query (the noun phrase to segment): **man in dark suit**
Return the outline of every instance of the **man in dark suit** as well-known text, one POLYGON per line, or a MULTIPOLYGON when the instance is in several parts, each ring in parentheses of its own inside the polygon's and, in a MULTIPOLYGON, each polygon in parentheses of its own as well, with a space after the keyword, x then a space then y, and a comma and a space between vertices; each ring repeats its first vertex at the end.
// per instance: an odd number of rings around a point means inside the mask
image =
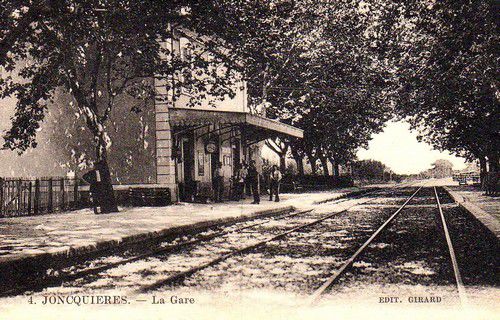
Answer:
POLYGON ((251 204, 258 204, 260 203, 259 184, 259 172, 257 171, 256 164, 254 160, 252 160, 251 162, 250 160, 250 165, 248 171, 247 179, 249 180, 251 187, 254 200, 251 204))

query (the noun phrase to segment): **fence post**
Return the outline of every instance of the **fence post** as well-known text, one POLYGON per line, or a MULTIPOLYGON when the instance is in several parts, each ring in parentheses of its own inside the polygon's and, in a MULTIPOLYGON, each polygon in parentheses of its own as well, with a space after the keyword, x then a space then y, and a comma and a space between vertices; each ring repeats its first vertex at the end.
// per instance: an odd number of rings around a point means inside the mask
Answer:
POLYGON ((29 181, 28 190, 28 215, 31 215, 32 203, 32 181, 29 181))
POLYGON ((23 180, 21 187, 22 193, 23 209, 23 213, 26 214, 26 211, 28 206, 27 199, 29 195, 28 192, 28 185, 23 180))
POLYGON ((74 195, 73 200, 74 200, 73 204, 74 208, 75 209, 79 207, 79 203, 78 190, 79 189, 78 182, 79 181, 77 176, 75 173, 74 184, 74 195))
POLYGON ((49 178, 48 183, 48 212, 51 213, 53 212, 53 182, 52 178, 49 178))
POLYGON ((66 179, 62 178, 60 180, 61 199, 60 207, 61 211, 65 209, 65 180, 66 179))
POLYGON ((2 178, 0 178, 0 217, 3 217, 5 214, 3 208, 4 210, 4 179, 2 178))
POLYGON ((18 181, 17 179, 17 184, 16 188, 17 190, 17 215, 20 215, 21 213, 22 197, 22 180, 20 179, 18 181))
POLYGON ((39 210, 40 194, 40 180, 36 178, 35 183, 34 202, 34 214, 37 215, 39 214, 39 210))

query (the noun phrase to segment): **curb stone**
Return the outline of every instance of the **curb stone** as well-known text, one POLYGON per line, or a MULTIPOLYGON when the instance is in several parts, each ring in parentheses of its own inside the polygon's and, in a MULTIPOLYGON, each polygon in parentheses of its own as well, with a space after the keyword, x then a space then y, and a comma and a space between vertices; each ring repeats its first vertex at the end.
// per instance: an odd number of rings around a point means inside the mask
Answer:
POLYGON ((463 196, 456 192, 451 190, 445 186, 444 189, 457 204, 462 208, 468 212, 474 217, 490 231, 498 239, 500 239, 500 222, 495 218, 487 212, 472 202, 466 200, 463 196))

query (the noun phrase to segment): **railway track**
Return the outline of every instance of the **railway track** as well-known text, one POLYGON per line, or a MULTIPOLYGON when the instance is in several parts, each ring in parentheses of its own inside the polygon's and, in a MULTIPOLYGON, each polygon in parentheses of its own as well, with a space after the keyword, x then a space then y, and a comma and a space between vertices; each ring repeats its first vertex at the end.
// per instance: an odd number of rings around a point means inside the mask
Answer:
MULTIPOLYGON (((162 245, 144 253, 134 255, 120 260, 121 261, 106 263, 98 266, 86 268, 81 268, 82 270, 76 271, 66 268, 54 272, 49 276, 37 278, 23 285, 0 291, 0 297, 11 296, 21 294, 28 291, 39 291, 48 287, 59 286, 65 283, 86 277, 99 274, 111 269, 148 258, 180 251, 192 246, 234 233, 244 232, 249 229, 261 226, 272 221, 277 221, 290 218, 311 212, 314 209, 310 209, 291 213, 274 215, 269 217, 257 217, 250 221, 259 221, 257 222, 248 224, 249 221, 244 221, 240 223, 233 223, 221 231, 214 232, 206 235, 195 235, 193 239, 174 244, 162 245), (244 225, 239 227, 234 227, 237 225, 244 225)), ((328 202, 338 203, 335 201, 343 202, 349 200, 355 199, 375 193, 379 189, 369 189, 367 190, 362 190, 354 194, 337 199, 332 199, 328 202)))
MULTIPOLYGON (((338 212, 332 213, 311 222, 305 223, 258 242, 233 251, 229 253, 220 256, 202 265, 191 268, 190 269, 161 280, 149 285, 143 286, 137 290, 137 293, 143 293, 165 286, 172 285, 181 281, 187 277, 192 275, 197 272, 221 262, 227 260, 227 259, 236 255, 245 253, 260 247, 264 246, 268 243, 282 238, 292 233, 320 223, 337 215, 348 211, 350 208, 338 212)), ((369 199, 361 203, 363 203, 370 201, 369 199)), ((360 204, 359 203, 352 206, 353 207, 360 204)))
POLYGON ((456 255, 447 224, 442 208, 439 197, 436 187, 434 187, 435 198, 437 203, 437 206, 441 220, 443 230, 446 240, 451 262, 452 264, 457 288, 462 304, 467 304, 468 301, 458 264, 456 255))
MULTIPOLYGON (((183 281, 186 278, 200 271, 224 261, 231 257, 249 252, 260 247, 262 247, 269 243, 285 237, 288 235, 315 225, 319 224, 324 221, 346 212, 352 208, 359 205, 364 204, 372 200, 369 198, 367 199, 352 205, 345 209, 340 211, 328 214, 311 222, 305 223, 282 232, 276 235, 274 235, 256 243, 251 244, 244 247, 219 256, 206 263, 191 268, 182 272, 175 274, 164 279, 159 280, 154 283, 143 286, 136 290, 136 294, 144 293, 166 286, 170 286, 183 281)), ((364 196, 376 194, 381 191, 377 189, 372 191, 356 195, 354 198, 358 198, 364 196)), ((325 201, 320 203, 331 203, 335 204, 353 199, 342 199, 325 201)))
MULTIPOLYGON (((423 187, 422 185, 418 190, 413 193, 398 210, 393 213, 359 248, 352 256, 343 263, 341 267, 331 272, 331 276, 318 288, 314 292, 311 296, 308 303, 314 305, 320 300, 321 296, 328 292, 338 280, 353 264, 359 256, 363 254, 366 249, 391 223, 405 208, 408 204, 419 192, 423 187)), ((433 187, 434 194, 444 236, 446 240, 450 261, 452 266, 458 293, 462 304, 467 304, 467 297, 459 268, 452 241, 448 229, 447 224, 436 187, 433 187)))
MULTIPOLYGON (((310 296, 309 303, 316 303, 323 295, 331 290, 341 276, 345 274, 372 243, 395 221, 399 221, 398 217, 404 216, 405 209, 410 210, 410 204, 422 190, 423 186, 417 188, 411 187, 412 195, 407 197, 408 187, 390 189, 389 194, 383 195, 387 190, 378 190, 366 193, 344 200, 330 201, 314 209, 294 212, 277 217, 270 217, 252 221, 243 225, 233 225, 225 229, 179 243, 165 245, 152 251, 116 262, 76 272, 60 275, 23 288, 18 288, 1 294, 6 295, 18 294, 28 290, 41 290, 48 287, 64 284, 65 290, 73 287, 78 291, 83 284, 91 284, 107 279, 113 288, 126 289, 134 294, 141 294, 167 288, 181 284, 190 286, 194 283, 203 283, 205 269, 220 270, 221 275, 216 277, 225 277, 224 273, 226 268, 237 260, 274 249, 277 245, 314 237, 321 233, 338 232, 335 225, 328 221, 337 221, 334 217, 343 216, 344 221, 351 219, 352 231, 345 231, 354 238, 348 250, 338 249, 337 259, 341 259, 342 264, 333 271, 325 262, 324 266, 326 279, 310 296), (383 208, 370 207, 371 200, 387 199, 401 199, 402 205, 395 211, 390 206, 383 208), (123 280, 112 271, 124 265, 131 265, 130 272, 134 275, 132 283, 128 280, 123 280), (350 210, 365 210, 365 216, 373 216, 370 226, 366 226, 366 222, 359 224, 356 215, 346 214, 350 210), (329 211, 329 207, 337 208, 335 212, 329 211), (154 263, 144 261, 155 258, 154 263), (377 212, 385 212, 379 216, 377 212), (350 203, 346 200, 356 200, 350 203)), ((454 270, 455 280, 462 302, 466 302, 466 296, 456 257, 437 190, 435 187, 433 193, 448 249, 448 257, 454 270)), ((429 210, 431 187, 427 189, 416 201, 429 210)), ((318 280, 307 288, 315 288, 318 280)))
MULTIPOLYGON (((258 222, 244 225, 244 226, 235 228, 230 226, 226 231, 222 231, 196 237, 195 239, 157 248, 148 252, 123 259, 117 262, 108 263, 95 267, 87 268, 81 271, 59 272, 55 275, 41 278, 36 281, 32 281, 25 285, 10 289, 0 292, 0 296, 9 296, 21 294, 27 291, 34 292, 42 290, 45 288, 57 286, 90 276, 100 274, 117 267, 134 262, 139 262, 150 257, 155 257, 163 255, 167 255, 184 250, 192 246, 199 244, 231 234, 244 233, 253 228, 261 226, 268 223, 300 216, 309 213, 314 210, 310 209, 283 215, 278 217, 273 217, 262 219, 258 222)), ((268 242, 286 236, 286 234, 297 231, 310 225, 313 225, 349 209, 346 209, 315 221, 287 231, 283 234, 279 234, 259 243, 248 246, 225 255, 207 263, 180 273, 161 281, 157 284, 149 285, 137 291, 144 292, 163 285, 174 282, 198 271, 224 260, 234 255, 246 252, 263 245, 268 242)), ((352 196, 340 199, 340 202, 356 199, 374 194, 376 191, 369 190, 352 196)))

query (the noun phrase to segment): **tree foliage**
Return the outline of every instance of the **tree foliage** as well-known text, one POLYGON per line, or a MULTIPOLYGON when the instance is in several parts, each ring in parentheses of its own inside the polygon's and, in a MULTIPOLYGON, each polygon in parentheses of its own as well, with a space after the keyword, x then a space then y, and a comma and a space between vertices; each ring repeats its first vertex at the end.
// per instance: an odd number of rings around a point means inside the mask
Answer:
POLYGON ((353 162, 352 166, 353 176, 358 179, 374 180, 378 180, 380 181, 385 179, 387 173, 391 173, 391 170, 385 165, 382 162, 374 160, 362 160, 353 162))
POLYGON ((498 105, 500 96, 498 78, 499 63, 498 54, 499 28, 498 5, 493 1, 410 1, 405 7, 405 13, 395 31, 400 37, 394 48, 393 54, 394 64, 398 70, 396 80, 399 86, 396 97, 400 116, 409 120, 413 127, 420 130, 420 138, 440 150, 447 150, 471 160, 488 158, 491 169, 496 170, 498 163, 500 134, 498 105))
POLYGON ((449 150, 468 159, 488 159, 492 168, 497 167, 499 158, 498 65, 498 9, 493 1, 453 1, 413 0, 399 3, 385 0, 305 1, 280 0, 260 1, 249 0, 167 1, 85 0, 81 1, 7 0, 0 3, 0 65, 4 68, 0 82, 0 97, 15 96, 18 101, 12 127, 5 135, 5 147, 22 151, 36 145, 36 133, 46 113, 46 104, 53 100, 56 89, 61 87, 74 98, 67 109, 74 109, 84 116, 96 147, 96 160, 103 160, 111 142, 106 132, 111 111, 119 95, 130 95, 138 101, 131 111, 139 111, 155 93, 152 84, 153 76, 182 80, 172 89, 174 97, 179 94, 178 87, 184 87, 194 93, 191 103, 197 104, 208 96, 221 97, 234 95, 235 70, 248 81, 250 97, 256 113, 263 108, 268 116, 304 129, 304 141, 283 139, 270 142, 282 159, 289 149, 301 169, 306 154, 315 172, 319 160, 326 174, 328 160, 335 166, 352 161, 358 149, 365 146, 373 134, 381 131, 384 123, 395 113, 409 121, 414 129, 419 129, 423 140, 442 150, 449 150), (173 36, 172 30, 179 25, 195 32, 203 44, 203 50, 193 50, 187 59, 175 56, 163 43, 173 36), (9 72, 16 72, 23 80, 10 76, 9 72))
MULTIPOLYGON (((380 131, 391 110, 385 89, 386 68, 377 41, 377 29, 381 28, 380 17, 388 8, 381 11, 374 7, 371 12, 355 1, 289 1, 276 0, 267 2, 236 1, 235 9, 228 11, 224 5, 218 7, 219 13, 227 18, 236 17, 232 28, 226 28, 230 35, 224 39, 237 38, 235 51, 242 57, 244 73, 249 82, 250 91, 255 105, 263 105, 269 117, 300 127, 305 131, 303 141, 291 141, 285 138, 267 144, 278 154, 282 161, 290 145, 293 158, 300 162, 306 154, 315 173, 317 159, 322 162, 323 171, 327 173, 327 162, 345 163, 353 159, 358 148, 366 146, 373 133, 380 131)), ((304 166, 298 162, 299 171, 304 166)))

